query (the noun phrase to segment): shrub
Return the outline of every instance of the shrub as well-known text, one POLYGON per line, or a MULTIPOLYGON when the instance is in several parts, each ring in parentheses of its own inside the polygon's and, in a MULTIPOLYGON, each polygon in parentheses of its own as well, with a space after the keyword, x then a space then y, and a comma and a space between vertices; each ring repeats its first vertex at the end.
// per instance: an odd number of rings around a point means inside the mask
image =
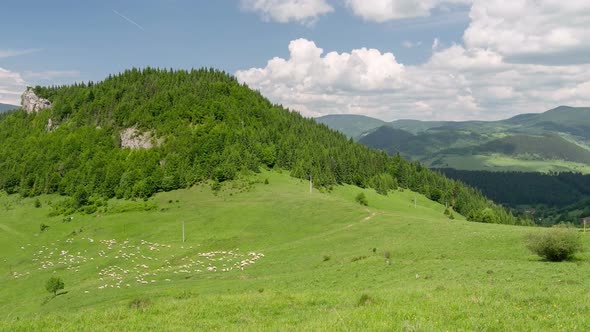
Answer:
POLYGON ((62 289, 64 289, 65 286, 63 281, 58 277, 52 277, 47 281, 46 286, 46 290, 51 293, 53 293, 55 297, 56 296, 58 291, 62 289))
POLYGON ((148 307, 151 303, 151 300, 148 298, 136 298, 129 303, 129 308, 134 309, 144 309, 148 307))
POLYGON ((530 233, 525 237, 527 248, 534 253, 550 261, 557 262, 572 258, 574 254, 582 250, 582 242, 580 234, 574 229, 563 227, 553 227, 553 228, 539 232, 530 233))
POLYGON ((362 294, 357 303, 357 306, 361 306, 368 305, 374 302, 372 298, 367 294, 362 294))
POLYGON ((38 197, 37 200, 36 198, 34 202, 34 206, 35 208, 39 208, 43 205, 42 204, 41 202, 38 197))
POLYGON ((47 225, 43 223, 41 223, 40 226, 40 231, 43 232, 49 228, 49 225, 47 225))
POLYGON ((368 206, 368 202, 366 197, 364 193, 362 192, 355 197, 355 201, 364 206, 368 206))

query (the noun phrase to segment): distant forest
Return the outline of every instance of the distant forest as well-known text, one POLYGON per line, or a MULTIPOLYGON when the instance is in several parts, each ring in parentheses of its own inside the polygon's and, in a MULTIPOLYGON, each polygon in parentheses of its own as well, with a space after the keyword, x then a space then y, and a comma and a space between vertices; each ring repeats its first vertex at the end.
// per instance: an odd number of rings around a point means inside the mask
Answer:
POLYGON ((569 172, 559 173, 513 172, 470 171, 451 169, 437 169, 449 177, 480 189, 485 195, 497 202, 512 206, 542 204, 550 206, 563 206, 575 203, 584 198, 590 196, 590 175, 569 172))
POLYGON ((451 169, 437 169, 442 173, 449 177, 480 189, 484 194, 492 199, 513 209, 516 214, 520 214, 524 217, 534 217, 537 224, 548 225, 564 222, 580 224, 580 218, 590 217, 590 175, 569 172, 561 173, 551 173, 547 174, 530 172, 504 172, 470 171, 451 169))
POLYGON ((391 157, 356 143, 339 133, 278 105, 274 105, 262 96, 223 72, 211 69, 184 71, 147 68, 130 70, 109 77, 100 83, 81 83, 68 86, 35 87, 36 94, 51 101, 53 108, 36 114, 26 114, 23 110, 0 114, 0 190, 25 196, 56 193, 72 197, 71 207, 64 214, 97 204, 107 198, 147 198, 157 192, 189 187, 199 182, 212 182, 214 186, 249 172, 257 172, 260 167, 286 169, 296 178, 307 178, 311 173, 316 186, 327 188, 341 183, 373 188, 383 195, 400 187, 417 191, 436 201, 449 205, 472 221, 513 224, 522 223, 509 212, 487 199, 477 190, 397 156, 391 157), (140 131, 149 131, 159 143, 154 148, 134 150, 120 147, 119 133, 126 128, 135 128, 140 131), (48 131, 48 120, 58 127, 48 131))

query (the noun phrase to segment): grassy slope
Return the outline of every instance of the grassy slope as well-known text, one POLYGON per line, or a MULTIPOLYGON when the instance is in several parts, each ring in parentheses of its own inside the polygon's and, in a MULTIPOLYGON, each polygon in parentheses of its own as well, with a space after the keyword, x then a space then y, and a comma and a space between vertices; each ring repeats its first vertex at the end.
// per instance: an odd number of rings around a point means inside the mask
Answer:
MULTIPOLYGON (((521 242, 522 234, 534 230, 526 228, 452 221, 442 216, 443 207, 419 196, 414 209, 412 192, 397 192, 385 197, 366 190, 369 208, 353 203, 360 189, 348 186, 336 188, 331 194, 309 193, 305 182, 275 172, 261 174, 258 179, 269 178, 269 186, 258 182, 250 191, 225 190, 216 196, 207 188, 200 187, 156 195, 158 209, 93 216, 76 215, 70 223, 62 223, 60 217, 48 217, 47 201, 58 197, 42 197, 43 207, 35 210, 32 199, 19 199, 14 196, 0 198, 0 247, 3 264, 0 279, 0 330, 148 330, 152 329, 295 330, 573 330, 588 330, 590 323, 586 316, 589 309, 587 276, 590 266, 588 254, 580 255, 576 261, 557 264, 543 262, 527 252, 521 242), (197 252, 237 249, 242 253, 253 251, 266 255, 242 271, 196 273, 183 258, 201 259, 197 252), (132 271, 136 264, 146 264, 154 271, 166 258, 170 261, 169 271, 159 271, 146 286, 129 277, 130 287, 98 289, 101 284, 113 282, 98 279, 98 271, 113 264, 132 271), (43 246, 56 253, 65 248, 90 260, 76 272, 60 267, 39 270, 39 263, 31 260, 43 246), (42 304, 48 298, 43 284, 54 272, 65 280, 67 293, 42 304), (137 246, 148 259, 136 257, 133 263, 114 256, 136 251, 137 246), (100 240, 129 240, 128 247, 116 246, 110 251, 100 240), (142 309, 129 308, 130 300, 150 299, 151 304, 142 309), (170 245, 153 252, 141 240, 170 245), (180 242, 180 222, 186 221, 187 242, 180 242), (371 297, 365 305, 357 305, 362 293, 371 297), (50 225, 49 231, 39 234, 39 226, 42 222, 50 225), (386 250, 391 252, 391 265, 387 264, 382 255, 386 250), (75 236, 68 235, 81 227, 85 231, 75 236), (8 275, 11 271, 23 275, 18 278, 8 275), (97 255, 103 249, 107 258, 97 255), (191 272, 172 273, 181 269, 191 272)), ((111 205, 129 203, 113 201, 111 205)))

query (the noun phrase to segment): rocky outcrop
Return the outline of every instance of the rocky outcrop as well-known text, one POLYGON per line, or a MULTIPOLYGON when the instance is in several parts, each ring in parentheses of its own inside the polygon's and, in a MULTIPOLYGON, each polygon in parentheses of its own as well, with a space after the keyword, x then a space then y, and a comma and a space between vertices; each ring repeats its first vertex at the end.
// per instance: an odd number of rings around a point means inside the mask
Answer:
POLYGON ((21 104, 23 109, 28 113, 36 113, 40 111, 51 107, 51 102, 46 99, 38 97, 32 90, 33 89, 28 88, 21 96, 21 104))
POLYGON ((151 132, 147 132, 143 133, 139 132, 136 128, 127 128, 120 133, 121 148, 140 149, 149 149, 153 147, 152 136, 151 132))

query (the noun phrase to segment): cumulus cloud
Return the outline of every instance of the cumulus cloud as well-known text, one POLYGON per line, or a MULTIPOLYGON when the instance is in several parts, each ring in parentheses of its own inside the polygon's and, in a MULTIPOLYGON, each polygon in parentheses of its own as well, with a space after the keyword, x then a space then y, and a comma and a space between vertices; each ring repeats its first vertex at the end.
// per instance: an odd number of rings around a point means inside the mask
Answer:
POLYGON ((367 21, 370 21, 382 23, 388 21, 407 18, 429 16, 432 10, 438 7, 442 7, 446 10, 445 4, 469 4, 473 0, 345 0, 347 7, 351 10, 353 14, 362 18, 367 21))
POLYGON ((285 23, 293 21, 305 24, 309 24, 314 22, 322 15, 332 12, 334 8, 324 0, 241 0, 241 5, 244 10, 260 13, 265 20, 271 20, 281 23, 285 23))
POLYGON ((475 0, 469 15, 472 22, 464 33, 464 41, 467 48, 488 48, 505 56, 520 58, 532 58, 536 56, 561 55, 574 52, 582 53, 586 62, 590 62, 588 54, 590 50, 590 2, 583 0, 570 0, 566 1, 550 0, 516 0, 512 1, 496 0, 475 0))
POLYGON ((268 61, 265 67, 243 70, 235 73, 239 80, 259 90, 273 101, 282 104, 309 116, 315 116, 338 113, 364 114, 390 120, 402 118, 462 120, 471 119, 497 119, 524 112, 542 111, 562 104, 575 105, 590 104, 590 65, 570 65, 552 66, 533 64, 518 64, 506 62, 502 55, 489 49, 471 48, 455 45, 434 52, 429 61, 423 64, 406 66, 398 62, 393 54, 373 49, 354 49, 349 53, 325 52, 312 41, 298 38, 289 44, 290 57, 286 59, 276 57, 268 61))

